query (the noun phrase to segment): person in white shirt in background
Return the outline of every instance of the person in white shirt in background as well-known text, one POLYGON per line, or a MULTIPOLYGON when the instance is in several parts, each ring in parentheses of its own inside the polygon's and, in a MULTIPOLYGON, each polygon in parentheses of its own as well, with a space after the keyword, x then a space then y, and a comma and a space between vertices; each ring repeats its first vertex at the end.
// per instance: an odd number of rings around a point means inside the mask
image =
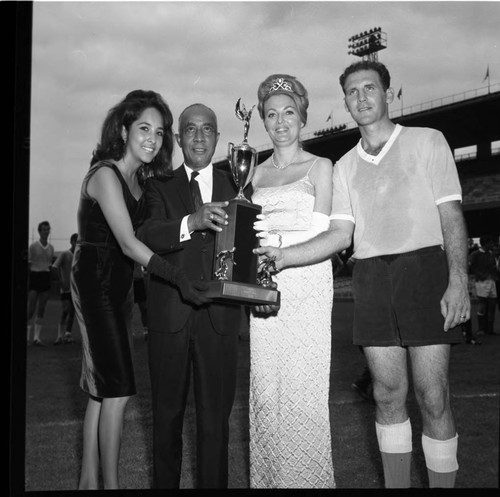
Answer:
POLYGON ((31 244, 28 251, 28 265, 29 271, 27 305, 27 343, 29 343, 34 324, 34 332, 33 345, 38 346, 45 346, 40 339, 46 305, 50 294, 51 280, 51 267, 54 260, 54 249, 48 240, 51 228, 49 221, 43 221, 38 225, 39 239, 31 244))

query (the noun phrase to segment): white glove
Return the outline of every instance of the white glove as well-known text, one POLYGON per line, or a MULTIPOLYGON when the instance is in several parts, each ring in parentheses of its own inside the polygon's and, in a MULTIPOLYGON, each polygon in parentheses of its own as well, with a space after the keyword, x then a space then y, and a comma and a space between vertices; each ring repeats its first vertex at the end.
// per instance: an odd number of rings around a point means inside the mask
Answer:
POLYGON ((310 229, 315 235, 328 230, 330 225, 330 219, 328 215, 318 212, 313 212, 312 215, 310 229))
POLYGON ((262 237, 261 232, 268 232, 269 228, 269 224, 266 219, 266 216, 263 214, 259 214, 255 217, 257 217, 258 221, 255 221, 253 226, 257 233, 258 231, 257 236, 262 237))
POLYGON ((281 235, 269 231, 269 224, 264 214, 259 214, 256 216, 259 220, 254 223, 254 228, 257 232, 256 235, 260 240, 260 246, 271 246, 280 247, 282 242, 281 241, 281 235))

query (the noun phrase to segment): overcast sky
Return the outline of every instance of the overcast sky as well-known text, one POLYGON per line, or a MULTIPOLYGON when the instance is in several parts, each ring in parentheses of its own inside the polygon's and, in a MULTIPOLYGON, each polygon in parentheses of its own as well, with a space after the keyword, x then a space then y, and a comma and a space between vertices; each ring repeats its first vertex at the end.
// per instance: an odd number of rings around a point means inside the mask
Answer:
MULTIPOLYGON (((33 29, 30 180, 30 242, 38 237, 36 227, 41 220, 48 220, 52 226, 51 240, 57 251, 69 248, 69 236, 77 230, 76 215, 81 182, 98 139, 100 128, 107 111, 133 89, 150 89, 161 93, 171 108, 175 121, 185 106, 200 101, 214 109, 218 117, 220 138, 214 159, 224 157, 228 142, 240 143, 243 137, 243 125, 234 115, 235 103, 240 96, 247 109, 257 102, 256 91, 260 82, 272 73, 283 72, 295 75, 308 88, 310 100, 309 120, 304 132, 306 136, 320 129, 351 121, 344 108, 338 78, 344 68, 357 58, 347 54, 348 37, 379 25, 387 33, 388 47, 379 53, 379 60, 388 66, 396 93, 402 88, 402 100, 395 99, 392 108, 406 107, 484 87, 487 67, 492 85, 500 81, 500 1, 447 2, 335 2, 45 2, 35 1, 33 7, 33 29)), ((248 142, 259 149, 270 143, 258 113, 253 112, 248 142)), ((175 167, 183 161, 180 150, 176 145, 174 157, 175 167)))

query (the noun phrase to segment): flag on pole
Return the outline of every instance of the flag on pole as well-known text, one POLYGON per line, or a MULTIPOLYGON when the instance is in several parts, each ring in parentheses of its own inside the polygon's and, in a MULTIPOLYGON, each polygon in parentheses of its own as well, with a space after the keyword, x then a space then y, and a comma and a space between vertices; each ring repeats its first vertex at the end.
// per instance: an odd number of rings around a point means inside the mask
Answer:
POLYGON ((483 80, 483 82, 488 79, 489 79, 489 65, 488 63, 486 74, 483 80))
POLYGON ((402 85, 397 95, 397 98, 400 99, 401 99, 402 93, 402 85))

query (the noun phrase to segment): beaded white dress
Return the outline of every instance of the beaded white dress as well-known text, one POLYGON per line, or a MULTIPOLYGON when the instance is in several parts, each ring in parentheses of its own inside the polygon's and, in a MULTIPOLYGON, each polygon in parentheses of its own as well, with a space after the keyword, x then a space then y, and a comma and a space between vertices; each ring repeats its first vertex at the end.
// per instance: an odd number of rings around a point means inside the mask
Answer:
MULTIPOLYGON (((281 293, 281 307, 277 315, 250 315, 250 386, 249 409, 250 439, 250 488, 335 488, 328 403, 330 378, 331 342, 331 316, 333 300, 333 281, 331 260, 309 266, 288 268, 273 276, 281 293)), ((309 231, 314 203, 314 187, 307 175, 301 179, 288 185, 277 187, 255 188, 251 201, 262 206, 271 230, 281 234, 283 247, 314 237, 314 233, 309 231)))

